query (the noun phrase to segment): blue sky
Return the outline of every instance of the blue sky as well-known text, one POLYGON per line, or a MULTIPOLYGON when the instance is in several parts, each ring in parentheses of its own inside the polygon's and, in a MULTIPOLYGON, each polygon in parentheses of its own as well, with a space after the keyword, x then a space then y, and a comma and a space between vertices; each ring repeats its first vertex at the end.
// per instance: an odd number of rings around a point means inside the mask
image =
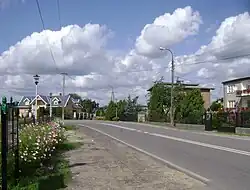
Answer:
MULTIPOLYGON (((199 11, 202 17, 203 21, 198 35, 190 37, 180 44, 172 47, 177 55, 188 54, 193 52, 198 49, 201 45, 206 45, 211 39, 219 25, 225 18, 236 15, 243 12, 248 11, 248 0, 213 0, 209 1, 201 0, 176 0, 172 1, 156 0, 146 1, 138 0, 134 1, 130 0, 123 1, 111 0, 104 1, 96 0, 76 0, 72 1, 66 0, 60 0, 61 8, 61 17, 62 25, 76 24, 82 26, 90 22, 107 25, 109 29, 115 32, 115 36, 108 44, 110 49, 114 49, 126 51, 133 46, 133 42, 140 33, 143 27, 148 23, 152 23, 155 18, 167 12, 171 13, 177 8, 182 8, 189 5, 195 10, 199 11), (213 26, 209 32, 205 31, 211 26, 213 26)), ((20 40, 34 32, 42 31, 42 27, 38 13, 35 0, 26 0, 25 3, 17 2, 15 1, 0 11, 0 24, 1 28, 0 51, 1 53, 20 40)), ((59 30, 59 22, 57 13, 56 0, 40 0, 41 7, 46 27, 53 30, 59 30)))

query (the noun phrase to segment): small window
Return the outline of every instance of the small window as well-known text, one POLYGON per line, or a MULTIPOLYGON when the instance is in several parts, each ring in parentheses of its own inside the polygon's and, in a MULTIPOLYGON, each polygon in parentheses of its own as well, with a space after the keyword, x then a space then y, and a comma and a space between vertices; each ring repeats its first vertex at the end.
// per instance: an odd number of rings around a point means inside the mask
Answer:
POLYGON ((229 85, 227 88, 227 93, 232 93, 236 91, 237 89, 235 85, 229 85))
POLYGON ((58 105, 58 101, 56 101, 58 100, 54 101, 54 105, 58 105))
POLYGON ((231 101, 228 101, 228 108, 235 108, 235 100, 231 101))
POLYGON ((29 105, 30 103, 29 99, 28 101, 27 99, 25 102, 25 105, 29 105))

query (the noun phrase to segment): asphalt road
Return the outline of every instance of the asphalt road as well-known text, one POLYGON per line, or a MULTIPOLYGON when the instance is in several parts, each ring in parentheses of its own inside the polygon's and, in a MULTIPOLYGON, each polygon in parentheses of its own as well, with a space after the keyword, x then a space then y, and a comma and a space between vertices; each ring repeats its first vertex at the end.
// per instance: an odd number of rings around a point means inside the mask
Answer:
POLYGON ((250 138, 237 138, 198 133, 190 131, 185 131, 170 129, 165 129, 157 127, 152 127, 142 124, 119 122, 87 121, 66 121, 71 123, 73 122, 82 125, 88 126, 101 131, 138 148, 187 170, 209 180, 209 188, 221 190, 249 190, 250 184, 250 138))

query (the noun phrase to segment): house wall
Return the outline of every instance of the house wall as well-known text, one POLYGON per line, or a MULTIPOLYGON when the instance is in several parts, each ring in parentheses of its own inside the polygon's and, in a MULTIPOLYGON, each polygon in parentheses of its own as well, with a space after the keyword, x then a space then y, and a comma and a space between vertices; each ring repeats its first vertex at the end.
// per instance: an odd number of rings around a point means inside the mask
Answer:
POLYGON ((224 108, 229 108, 229 101, 233 101, 238 102, 240 108, 241 107, 247 107, 247 100, 249 100, 249 97, 246 96, 240 97, 241 96, 237 97, 236 95, 236 91, 239 90, 243 90, 248 88, 248 85, 250 85, 250 80, 242 80, 244 81, 239 81, 227 83, 228 84, 223 85, 224 103, 224 108), (228 92, 228 90, 229 86, 233 86, 234 85, 235 87, 234 92, 228 92))
POLYGON ((20 108, 19 110, 19 114, 20 118, 22 116, 28 116, 28 114, 29 108, 20 108))
POLYGON ((211 94, 209 89, 205 90, 201 90, 201 94, 204 102, 204 108, 207 109, 210 107, 211 103, 211 94))

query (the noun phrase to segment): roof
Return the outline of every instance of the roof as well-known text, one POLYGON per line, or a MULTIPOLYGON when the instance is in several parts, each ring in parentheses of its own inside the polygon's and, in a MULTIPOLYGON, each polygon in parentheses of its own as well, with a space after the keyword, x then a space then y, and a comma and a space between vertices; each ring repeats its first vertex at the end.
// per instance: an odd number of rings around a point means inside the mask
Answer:
MULTIPOLYGON (((65 103, 64 107, 66 106, 70 98, 70 95, 67 95, 63 97, 59 95, 54 95, 56 96, 52 96, 52 100, 51 105, 56 107, 60 106, 61 107, 63 102, 65 103), (60 100, 60 104, 59 102, 60 100)), ((31 106, 29 105, 34 101, 35 101, 36 96, 35 98, 35 96, 23 96, 20 101, 19 100, 18 106, 23 107, 31 106), (29 104, 27 105, 26 103, 28 100, 29 104)), ((37 97, 39 97, 43 100, 45 104, 49 104, 50 102, 50 97, 48 96, 41 95, 37 95, 37 97)))
POLYGON ((237 82, 246 80, 250 80, 250 76, 246 77, 236 78, 231 80, 223 81, 222 84, 225 84, 233 82, 237 82))
MULTIPOLYGON (((191 84, 187 83, 186 84, 184 83, 180 84, 185 87, 183 88, 194 89, 201 89, 201 90, 205 89, 210 90, 214 90, 214 88, 206 87, 202 87, 198 85, 200 84, 196 84, 192 83, 194 84, 190 83, 191 84)), ((166 85, 170 85, 173 83, 167 82, 163 83, 166 85)), ((152 86, 151 88, 146 91, 151 91, 152 90, 152 86)), ((174 83, 174 85, 179 85, 179 83, 174 83)))

